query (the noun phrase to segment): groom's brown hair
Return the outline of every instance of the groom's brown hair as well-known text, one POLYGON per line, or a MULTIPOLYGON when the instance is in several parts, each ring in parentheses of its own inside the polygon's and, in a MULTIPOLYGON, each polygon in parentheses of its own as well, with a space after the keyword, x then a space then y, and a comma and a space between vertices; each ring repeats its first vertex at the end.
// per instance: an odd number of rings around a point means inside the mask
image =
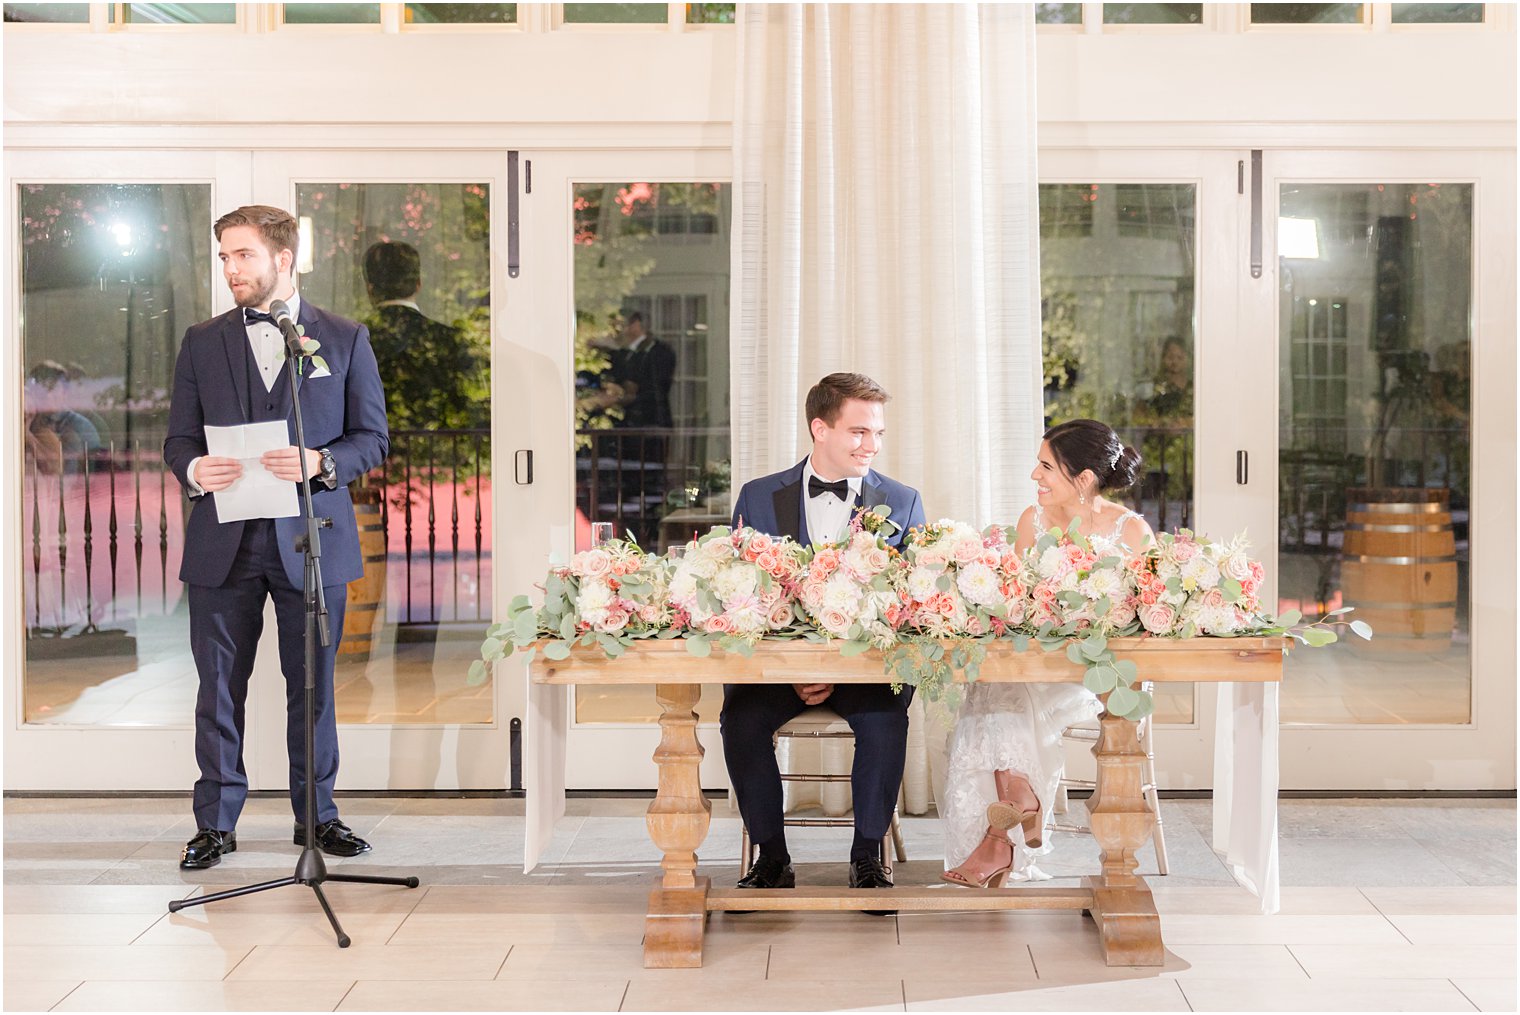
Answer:
POLYGON ((836 421, 845 401, 851 399, 883 403, 889 401, 891 397, 879 384, 864 374, 844 372, 838 372, 825 376, 809 390, 805 404, 806 422, 810 429, 812 419, 820 419, 830 427, 836 421))

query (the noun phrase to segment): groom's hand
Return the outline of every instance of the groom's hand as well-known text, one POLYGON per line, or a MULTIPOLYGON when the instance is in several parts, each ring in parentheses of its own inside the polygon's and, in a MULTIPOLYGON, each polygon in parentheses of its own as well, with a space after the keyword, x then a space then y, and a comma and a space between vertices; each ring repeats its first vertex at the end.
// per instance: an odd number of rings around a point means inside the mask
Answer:
POLYGON ((794 689, 804 703, 810 706, 814 706, 822 703, 831 695, 834 688, 834 684, 822 683, 812 684, 794 684, 794 689))

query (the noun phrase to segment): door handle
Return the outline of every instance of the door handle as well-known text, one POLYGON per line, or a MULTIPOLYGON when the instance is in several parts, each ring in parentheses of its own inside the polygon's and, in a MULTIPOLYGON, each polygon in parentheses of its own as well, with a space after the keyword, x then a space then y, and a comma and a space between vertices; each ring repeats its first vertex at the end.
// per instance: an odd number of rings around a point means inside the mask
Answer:
POLYGON ((1248 481, 1248 452, 1244 450, 1237 450, 1236 457, 1236 481, 1238 485, 1247 485, 1248 481))
POLYGON ((531 485, 534 479, 533 474, 533 451, 529 449, 520 449, 515 452, 514 459, 514 480, 519 485, 531 485))

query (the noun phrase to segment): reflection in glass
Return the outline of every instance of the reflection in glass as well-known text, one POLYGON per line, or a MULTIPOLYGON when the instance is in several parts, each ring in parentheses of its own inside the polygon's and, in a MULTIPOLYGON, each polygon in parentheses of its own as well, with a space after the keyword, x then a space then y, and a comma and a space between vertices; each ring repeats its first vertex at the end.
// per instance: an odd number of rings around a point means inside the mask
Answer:
MULTIPOLYGON (((1041 280, 1046 423, 1086 417, 1106 421, 1144 457, 1141 479, 1121 497, 1159 532, 1193 524, 1193 380, 1196 252, 1195 187, 1190 184, 1042 184, 1040 188, 1041 280)), ((1158 722, 1192 722, 1192 684, 1159 684, 1156 693, 1158 722)))
POLYGON ((1035 18, 1036 24, 1082 24, 1082 3, 1036 3, 1035 8, 1035 18))
POLYGON ((283 19, 285 24, 378 24, 380 20, 380 5, 376 3, 287 3, 283 5, 283 19))
POLYGON ((489 367, 490 286, 489 193, 487 184, 300 183, 298 185, 298 214, 309 243, 310 261, 303 253, 299 285, 304 299, 367 325, 387 397, 392 452, 386 464, 355 485, 354 494, 366 564, 366 577, 350 585, 348 614, 335 677, 340 723, 490 722, 494 698, 490 685, 466 686, 465 674, 492 616, 492 566, 489 367))
POLYGON ((124 5, 124 22, 134 24, 236 24, 236 5, 232 3, 170 4, 160 3, 129 3, 124 5))
POLYGON ((5 3, 3 7, 4 23, 57 23, 88 24, 90 17, 89 3, 5 3))
POLYGON ((686 24, 735 24, 737 3, 687 3, 686 8, 686 24))
POLYGON ((1252 24, 1294 24, 1327 23, 1354 24, 1362 22, 1364 5, 1355 3, 1252 3, 1250 13, 1252 24))
MULTIPOLYGON (((576 463, 577 549, 591 545, 593 523, 608 522, 655 554, 730 520, 729 365, 728 307, 731 189, 728 184, 631 182, 575 184, 573 221, 575 258, 577 452, 576 463)), ((645 688, 578 687, 576 700, 578 721, 645 722, 658 718, 658 707, 645 688)), ((704 698, 703 716, 717 715, 711 700, 704 698)))
POLYGON ((1199 3, 1188 4, 1106 3, 1103 7, 1103 20, 1105 24, 1201 24, 1203 4, 1199 3))
POLYGON ((515 23, 517 19, 517 3, 406 3, 405 8, 405 23, 410 24, 435 24, 515 23))
POLYGON ((1283 688, 1282 719, 1302 723, 1466 723, 1470 717, 1469 561, 1471 296, 1473 187, 1465 184, 1297 184, 1283 186, 1280 216, 1314 222, 1318 241, 1312 256, 1280 257, 1280 463, 1279 607, 1312 615, 1349 605, 1376 630, 1371 643, 1354 639, 1288 659, 1283 688))
POLYGON ((186 327, 211 317, 210 185, 21 185, 19 189, 24 441, 22 507, 25 650, 25 722, 105 725, 163 725, 187 723, 197 684, 178 576, 187 508, 178 483, 161 463, 175 358, 186 327))
POLYGON ((1439 23, 1458 23, 1479 24, 1484 22, 1484 10, 1486 5, 1479 3, 1461 3, 1459 4, 1392 4, 1392 22, 1396 24, 1439 23))
POLYGON ((563 7, 565 23, 617 23, 621 24, 640 23, 666 23, 668 15, 668 5, 659 3, 565 3, 563 7))

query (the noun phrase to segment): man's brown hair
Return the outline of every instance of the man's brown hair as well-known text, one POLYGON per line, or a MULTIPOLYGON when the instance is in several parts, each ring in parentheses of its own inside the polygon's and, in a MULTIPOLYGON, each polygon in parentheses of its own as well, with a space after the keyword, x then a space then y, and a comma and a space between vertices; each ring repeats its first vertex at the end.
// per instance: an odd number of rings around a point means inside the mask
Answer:
POLYGON ((805 403, 806 421, 810 428, 812 419, 820 419, 831 427, 837 419, 846 400, 851 399, 882 403, 889 401, 891 396, 876 382, 864 374, 841 372, 827 375, 809 390, 805 403))
POLYGON ((273 256, 277 256, 280 250, 289 249, 292 253, 292 274, 299 245, 299 226, 296 219, 285 210, 265 205, 250 205, 240 207, 221 216, 214 224, 215 237, 220 240, 225 229, 237 226, 251 226, 258 232, 273 256))

